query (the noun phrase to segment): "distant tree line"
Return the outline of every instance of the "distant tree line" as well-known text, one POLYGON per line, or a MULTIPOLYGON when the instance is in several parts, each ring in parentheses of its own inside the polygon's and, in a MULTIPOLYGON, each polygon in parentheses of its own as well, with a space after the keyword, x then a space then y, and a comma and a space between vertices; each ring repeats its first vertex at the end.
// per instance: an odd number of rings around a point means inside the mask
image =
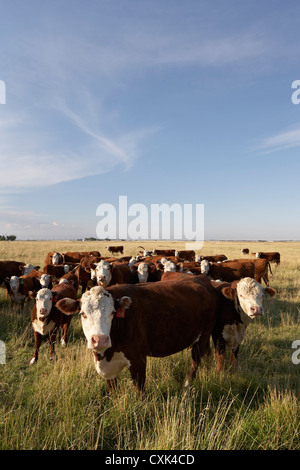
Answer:
POLYGON ((16 240, 17 237, 14 235, 0 235, 0 241, 12 241, 16 240))

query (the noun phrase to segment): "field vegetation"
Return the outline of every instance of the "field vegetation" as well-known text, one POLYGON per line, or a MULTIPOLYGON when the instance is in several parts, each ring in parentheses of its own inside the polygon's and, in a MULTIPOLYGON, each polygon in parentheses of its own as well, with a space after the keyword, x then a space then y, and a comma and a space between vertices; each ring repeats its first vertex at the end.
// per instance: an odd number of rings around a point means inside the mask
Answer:
MULTIPOLYGON (((239 369, 231 369, 228 360, 223 371, 217 375, 213 347, 212 355, 205 359, 190 390, 185 391, 183 387, 190 361, 190 351, 184 351, 163 359, 149 358, 147 365, 146 397, 141 399, 134 390, 128 370, 124 370, 120 376, 116 393, 108 394, 105 380, 98 376, 81 329, 80 318, 74 316, 69 332, 69 342, 66 349, 57 344, 55 361, 49 361, 49 348, 46 342, 41 346, 39 362, 33 366, 28 365, 33 353, 34 341, 30 319, 32 300, 26 304, 23 313, 6 296, 5 288, 0 289, 0 339, 6 347, 6 364, 0 364, 0 449, 21 450, 37 449, 108 450, 294 450, 300 450, 300 365, 292 363, 292 343, 300 338, 299 312, 300 306, 300 242, 205 242, 201 254, 224 254, 229 258, 241 258, 240 248, 247 248, 251 251, 280 251, 282 260, 279 267, 272 266, 273 276, 270 284, 277 292, 276 297, 264 301, 265 315, 251 323, 239 354, 239 369)), ((46 255, 50 250, 59 252, 97 249, 105 256, 107 242, 81 242, 51 241, 43 242, 1 241, 0 246, 0 260, 10 259, 37 264, 43 268, 46 255)), ((126 256, 139 252, 138 244, 150 248, 184 248, 184 243, 142 242, 123 242, 126 256)))

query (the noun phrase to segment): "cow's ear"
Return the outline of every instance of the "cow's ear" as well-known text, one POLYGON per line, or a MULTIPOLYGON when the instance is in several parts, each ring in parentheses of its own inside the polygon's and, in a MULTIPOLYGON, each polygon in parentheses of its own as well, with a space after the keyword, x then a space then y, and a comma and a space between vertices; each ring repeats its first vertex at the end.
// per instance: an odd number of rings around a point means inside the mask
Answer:
POLYGON ((222 294, 227 298, 231 300, 234 300, 235 296, 235 291, 232 287, 228 286, 223 288, 222 289, 222 294))
POLYGON ((119 301, 120 308, 121 307, 127 309, 129 308, 132 303, 132 302, 131 298, 127 296, 123 296, 119 301))
POLYGON ((22 271, 23 271, 24 266, 19 266, 19 270, 22 271))
POLYGON ((29 291, 28 294, 29 298, 34 299, 36 298, 37 293, 34 291, 29 291))
POLYGON ((69 298, 64 298, 55 303, 55 305, 60 311, 67 315, 73 315, 80 312, 81 308, 81 304, 80 300, 76 300, 69 298))
POLYGON ((266 294, 267 294, 271 297, 275 296, 276 292, 277 291, 272 288, 268 287, 267 287, 264 289, 266 294))

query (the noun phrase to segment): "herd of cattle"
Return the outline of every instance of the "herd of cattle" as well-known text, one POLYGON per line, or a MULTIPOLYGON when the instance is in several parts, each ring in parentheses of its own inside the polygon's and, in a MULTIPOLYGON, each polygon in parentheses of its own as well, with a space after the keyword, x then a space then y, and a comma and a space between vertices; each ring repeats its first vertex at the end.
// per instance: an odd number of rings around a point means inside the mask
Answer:
MULTIPOLYGON (((102 256, 98 251, 61 253, 51 252, 46 255, 44 268, 16 261, 0 261, 0 285, 5 288, 12 302, 20 304, 22 310, 26 299, 34 299, 31 316, 35 342, 34 352, 30 364, 36 363, 43 337, 48 336, 50 344, 50 359, 54 357, 57 332, 61 329, 61 344, 66 346, 68 329, 73 315, 80 312, 83 332, 92 351, 97 372, 106 379, 109 387, 113 387, 120 371, 125 367, 129 368, 133 381, 139 390, 143 390, 145 385, 147 356, 162 357, 171 355, 187 348, 191 349, 192 360, 186 384, 195 376, 202 357, 210 351, 210 338, 212 338, 216 353, 218 372, 222 369, 227 347, 231 352, 231 363, 236 366, 239 347, 245 336, 247 327, 252 318, 263 315, 263 296, 267 294, 272 297, 276 291, 269 286, 269 275, 272 263, 280 264, 280 253, 252 253, 250 258, 228 260, 225 255, 201 256, 190 250, 155 250, 151 252, 142 248, 136 256, 114 256, 125 251, 123 246, 106 247, 110 256, 102 256)), ((242 249, 243 256, 249 254, 249 249, 242 249)))

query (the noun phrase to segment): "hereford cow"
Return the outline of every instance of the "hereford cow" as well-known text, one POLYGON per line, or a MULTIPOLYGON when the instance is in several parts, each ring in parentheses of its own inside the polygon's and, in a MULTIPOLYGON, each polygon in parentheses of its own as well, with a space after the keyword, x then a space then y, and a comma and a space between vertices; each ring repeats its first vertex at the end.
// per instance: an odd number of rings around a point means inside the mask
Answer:
POLYGON ((57 307, 66 314, 74 314, 81 311, 82 328, 87 340, 88 348, 93 351, 96 371, 105 378, 110 386, 124 367, 129 367, 133 381, 139 391, 144 389, 146 374, 146 356, 159 357, 165 357, 191 347, 192 353, 192 361, 188 379, 192 379, 195 375, 202 356, 207 352, 210 336, 216 321, 217 311, 217 294, 208 279, 194 280, 192 278, 187 280, 141 284, 137 285, 117 285, 104 289, 98 286, 85 293, 80 300, 64 299, 57 303, 57 307))
MULTIPOLYGON (((237 261, 228 261, 225 263, 210 263, 206 260, 201 261, 201 272, 207 275, 210 279, 215 280, 220 280, 230 282, 240 279, 244 277, 249 277, 254 278, 255 272, 255 267, 253 261, 245 261, 241 262, 237 261)), ((199 268, 190 269, 194 273, 199 273, 199 268)))
POLYGON ((249 249, 247 248, 243 248, 245 249, 241 249, 242 254, 249 254, 249 249))
POLYGON ((217 371, 220 372, 223 366, 225 358, 226 347, 230 349, 231 353, 231 364, 237 366, 237 357, 240 345, 246 334, 246 329, 252 319, 263 315, 263 307, 262 303, 264 294, 268 294, 272 298, 275 294, 275 290, 268 287, 264 288, 252 278, 244 278, 239 281, 235 281, 232 283, 218 283, 212 280, 212 284, 219 293, 219 303, 217 319, 212 333, 212 337, 216 352, 217 362, 217 371))
POLYGON ((221 254, 222 255, 209 255, 205 256, 197 255, 196 254, 195 261, 200 262, 203 260, 206 260, 210 262, 221 262, 227 260, 227 258, 225 255, 221 254))
POLYGON ((51 290, 44 288, 40 290, 36 293, 32 292, 31 295, 35 299, 35 303, 32 309, 31 318, 35 341, 35 347, 33 356, 29 364, 34 364, 38 361, 39 351, 44 336, 49 336, 50 348, 50 361, 55 356, 55 343, 58 330, 61 329, 62 334, 61 343, 64 347, 67 343, 67 334, 72 316, 65 316, 56 306, 57 301, 67 297, 76 301, 76 291, 70 283, 64 282, 53 287, 51 290))
POLYGON ((12 276, 19 276, 20 274, 20 267, 25 266, 25 263, 17 261, 11 261, 7 260, 9 261, 0 261, 0 284, 1 286, 4 282, 5 278, 9 278, 12 276))
POLYGON ((32 291, 37 291, 44 287, 48 288, 51 284, 51 280, 50 276, 41 272, 33 270, 28 274, 30 275, 14 276, 5 278, 4 282, 8 293, 13 303, 20 303, 23 310, 26 299, 29 299, 29 293, 32 291))
MULTIPOLYGON (((104 260, 103 260, 95 266, 95 274, 98 286, 107 287, 115 284, 134 283, 138 283, 138 277, 136 271, 132 271, 127 264, 115 262, 111 264, 104 260)), ((95 276, 91 276, 92 279, 95 276)))
POLYGON ((269 260, 264 259, 253 259, 255 260, 249 259, 236 259, 234 260, 224 261, 221 266, 225 266, 229 263, 235 262, 243 264, 243 263, 248 262, 253 263, 254 265, 254 278, 257 282, 262 283, 262 279, 266 285, 269 286, 269 280, 268 276, 269 272, 269 270, 272 276, 272 272, 269 260))
POLYGON ((195 261, 195 255, 196 257, 195 251, 191 250, 182 250, 178 251, 175 251, 175 256, 183 260, 188 261, 195 261))
POLYGON ((30 274, 31 271, 34 270, 36 271, 40 269, 40 266, 35 266, 31 264, 25 264, 19 268, 22 274, 22 275, 26 275, 30 274))
POLYGON ((49 264, 58 265, 63 263, 63 255, 57 252, 49 252, 46 257, 45 261, 45 265, 51 265, 49 264))
POLYGON ((153 253, 153 256, 161 256, 166 257, 171 256, 175 256, 175 249, 163 249, 165 250, 154 249, 152 253, 153 253))
POLYGON ((256 254, 256 258, 266 259, 270 262, 276 263, 276 265, 279 265, 280 263, 280 253, 278 252, 257 252, 256 254))
POLYGON ((110 247, 106 247, 107 251, 111 253, 119 253, 123 254, 124 248, 123 246, 108 246, 110 247))

